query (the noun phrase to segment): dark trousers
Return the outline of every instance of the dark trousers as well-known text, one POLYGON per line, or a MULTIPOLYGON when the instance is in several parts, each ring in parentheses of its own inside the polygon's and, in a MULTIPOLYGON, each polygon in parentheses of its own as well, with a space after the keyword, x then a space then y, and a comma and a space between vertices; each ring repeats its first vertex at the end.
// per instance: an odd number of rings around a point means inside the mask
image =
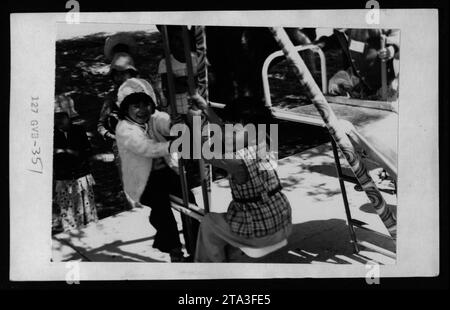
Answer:
MULTIPOLYGON (((151 209, 149 220, 151 224, 157 230, 154 240, 153 247, 158 249, 163 252, 169 253, 172 250, 181 248, 181 244, 176 221, 170 205, 170 194, 182 198, 182 191, 180 177, 171 168, 167 167, 159 170, 152 171, 143 194, 142 195, 140 201, 143 205, 149 206, 151 209)), ((191 218, 182 213, 181 215, 183 227, 183 232, 188 254, 193 255, 195 250, 199 224, 197 220, 191 218)), ((191 191, 188 191, 190 203, 195 204, 195 198, 191 191)))

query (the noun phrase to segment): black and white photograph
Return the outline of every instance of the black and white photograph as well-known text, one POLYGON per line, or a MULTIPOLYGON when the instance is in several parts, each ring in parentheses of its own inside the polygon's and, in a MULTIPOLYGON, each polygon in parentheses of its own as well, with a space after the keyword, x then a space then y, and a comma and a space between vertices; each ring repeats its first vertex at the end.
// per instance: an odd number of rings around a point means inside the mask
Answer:
MULTIPOLYGON (((67 279, 69 272, 80 280, 173 279, 312 277, 380 277, 373 271, 405 277, 412 266, 403 256, 415 246, 410 234, 417 234, 420 226, 428 229, 417 241, 423 245, 418 273, 435 274, 439 269, 436 238, 438 219, 437 196, 427 189, 437 185, 430 176, 421 193, 415 191, 413 160, 430 162, 436 156, 430 146, 435 127, 420 135, 414 132, 432 120, 437 107, 437 95, 426 78, 437 74, 437 62, 428 56, 428 69, 419 77, 411 77, 412 66, 425 65, 411 59, 411 35, 406 12, 382 11, 350 10, 341 12, 306 11, 268 12, 215 12, 217 18, 205 12, 55 14, 16 15, 12 22, 12 33, 22 33, 11 46, 22 50, 11 60, 14 73, 14 61, 26 61, 27 47, 40 40, 28 38, 34 23, 44 26, 33 35, 45 37, 41 42, 48 54, 40 53, 32 75, 40 79, 12 80, 12 92, 25 103, 10 115, 26 110, 22 129, 32 138, 23 137, 26 150, 22 172, 28 185, 41 188, 36 197, 16 191, 12 203, 30 199, 41 213, 35 225, 42 228, 32 240, 45 247, 37 256, 46 265, 45 280, 67 279), (420 85, 424 88, 430 117, 416 109, 419 95, 411 93, 420 85), (428 208, 420 207, 426 199, 428 208), (282 24, 276 14, 285 18, 282 24), (342 22, 343 17, 354 22, 342 22)), ((24 249, 13 242, 31 244, 19 237, 21 224, 11 224, 12 257, 24 249)), ((428 36, 417 58, 436 49, 437 37, 428 36)), ((20 268, 27 259, 20 258, 15 270, 17 279, 28 278, 20 268)), ((24 218, 26 212, 13 205, 11 217, 24 218)), ((424 11, 413 13, 432 22, 434 14, 424 11)), ((436 170, 433 163, 420 173, 432 176, 436 170)))
MULTIPOLYGON (((79 28, 92 33, 72 33, 79 27, 62 23, 57 25, 57 34, 74 36, 56 40, 54 163, 53 260, 175 262, 235 262, 356 264, 374 260, 387 264, 395 263, 395 246, 397 162, 397 132, 399 92, 400 31, 395 29, 280 28, 274 35, 269 28, 249 27, 162 25, 141 26, 136 31, 116 32, 120 24, 81 24, 79 28), (185 159, 173 166, 157 148, 168 140, 167 133, 143 133, 134 129, 155 121, 158 114, 164 113, 169 123, 182 122, 196 106, 189 98, 198 93, 223 124, 278 124, 278 165, 267 174, 257 170, 259 158, 252 160, 241 159, 235 169, 233 163, 185 159), (308 94, 317 90, 336 117, 350 127, 349 137, 355 137, 354 146, 373 181, 368 194, 345 161, 328 130, 346 130, 339 128, 324 128, 324 121, 308 94), (317 85, 312 89, 303 89, 292 63, 283 58, 283 46, 276 41, 283 34, 305 63, 304 82, 317 85), (151 112, 140 120, 122 104, 133 93, 144 93, 151 112), (202 188, 206 186, 209 206, 205 207, 202 188), (265 193, 270 198, 265 203, 262 197, 265 193), (242 181, 238 181, 240 174, 247 175, 242 181), (374 192, 380 199, 371 201, 374 192), (189 83, 190 77, 194 82, 191 90, 189 83), (189 64, 185 55, 192 55, 189 64)), ((248 142, 241 151, 249 155, 254 144, 248 142)))

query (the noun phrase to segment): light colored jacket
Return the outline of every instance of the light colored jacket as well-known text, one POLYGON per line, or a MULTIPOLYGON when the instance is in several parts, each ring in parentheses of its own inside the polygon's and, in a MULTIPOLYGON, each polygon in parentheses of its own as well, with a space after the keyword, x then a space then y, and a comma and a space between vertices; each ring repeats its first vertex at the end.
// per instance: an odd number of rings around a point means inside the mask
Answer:
POLYGON ((169 143, 164 136, 170 136, 170 116, 164 112, 155 111, 150 118, 149 122, 145 125, 145 129, 129 120, 120 120, 116 128, 116 140, 121 162, 122 175, 125 192, 135 201, 139 202, 141 196, 145 188, 152 169, 153 158, 163 157, 168 165, 176 171, 177 163, 176 154, 169 154, 169 143))

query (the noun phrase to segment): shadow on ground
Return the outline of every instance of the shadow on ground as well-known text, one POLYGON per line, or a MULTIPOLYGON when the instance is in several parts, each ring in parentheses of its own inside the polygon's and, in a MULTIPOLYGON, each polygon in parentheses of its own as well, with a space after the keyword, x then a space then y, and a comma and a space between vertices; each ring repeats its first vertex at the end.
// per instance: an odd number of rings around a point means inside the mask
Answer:
MULTIPOLYGON (((375 261, 372 257, 365 256, 372 251, 364 249, 364 253, 354 253, 349 234, 348 227, 345 221, 340 219, 330 219, 328 220, 316 220, 293 225, 293 229, 287 246, 264 257, 255 259, 247 256, 241 251, 235 248, 230 249, 230 262, 270 263, 288 263, 305 264, 318 263, 341 264, 354 264, 356 263, 365 264, 370 261, 375 261)), ((395 253, 395 245, 390 237, 378 235, 359 229, 357 231, 358 240, 368 242, 395 253)))
MULTIPOLYGON (((125 241, 115 241, 104 245, 98 248, 86 251, 84 248, 81 255, 78 251, 64 260, 67 261, 75 260, 80 258, 84 261, 101 262, 166 262, 163 260, 158 260, 121 249, 122 247, 139 243, 146 242, 153 240, 153 236, 144 238, 123 242, 125 241)), ((67 244, 64 240, 62 243, 67 244)))

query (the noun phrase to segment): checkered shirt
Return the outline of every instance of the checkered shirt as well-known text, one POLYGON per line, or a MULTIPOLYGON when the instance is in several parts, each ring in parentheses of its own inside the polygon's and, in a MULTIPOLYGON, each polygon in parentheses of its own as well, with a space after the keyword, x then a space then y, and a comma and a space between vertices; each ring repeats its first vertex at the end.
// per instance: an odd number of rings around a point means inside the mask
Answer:
POLYGON ((274 233, 287 226, 292 223, 291 211, 291 207, 285 195, 281 192, 281 186, 280 181, 275 169, 273 159, 269 157, 269 151, 262 157, 260 151, 266 146, 255 146, 257 145, 242 149, 235 153, 236 157, 243 160, 249 175, 248 181, 242 184, 238 184, 230 177, 230 186, 232 191, 233 199, 228 208, 226 218, 232 232, 237 234, 246 238, 254 238, 263 237, 274 233), (249 200, 247 199, 256 200, 253 202, 239 202, 239 200, 249 200), (269 195, 272 190, 275 194, 269 195), (280 190, 276 192, 278 187, 280 190))

